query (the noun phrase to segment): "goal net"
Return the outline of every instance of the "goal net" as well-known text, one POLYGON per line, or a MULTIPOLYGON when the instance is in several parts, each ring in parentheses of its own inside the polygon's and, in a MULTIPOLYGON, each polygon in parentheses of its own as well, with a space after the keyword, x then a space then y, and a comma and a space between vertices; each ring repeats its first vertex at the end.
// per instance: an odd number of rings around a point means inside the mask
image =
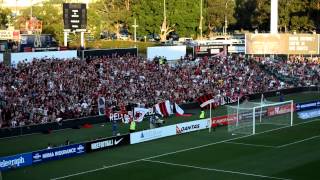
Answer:
POLYGON ((228 120, 229 124, 228 125, 228 131, 235 134, 254 134, 258 131, 264 131, 279 127, 280 126, 292 126, 293 122, 293 112, 294 110, 293 105, 293 101, 278 102, 264 101, 258 102, 249 102, 247 101, 242 103, 235 106, 227 106, 228 120))

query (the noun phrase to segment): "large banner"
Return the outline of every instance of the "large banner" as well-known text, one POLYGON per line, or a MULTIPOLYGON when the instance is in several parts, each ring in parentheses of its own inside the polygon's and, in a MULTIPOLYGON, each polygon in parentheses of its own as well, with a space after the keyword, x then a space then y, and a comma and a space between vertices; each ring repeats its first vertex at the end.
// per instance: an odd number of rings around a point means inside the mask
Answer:
POLYGON ((32 153, 23 153, 25 154, 20 154, 11 156, 3 157, 0 158, 0 171, 2 171, 10 169, 22 167, 32 165, 32 153))
POLYGON ((86 151, 88 152, 92 152, 107 149, 124 145, 129 145, 130 143, 130 138, 129 134, 124 135, 120 136, 119 136, 107 138, 100 139, 86 143, 86 151))
POLYGON ((84 152, 85 154, 85 145, 83 144, 75 144, 71 145, 60 147, 49 149, 38 151, 33 152, 32 155, 33 163, 38 163, 47 161, 52 160, 56 160, 71 157, 83 154, 84 152))
POLYGON ((261 34, 246 34, 246 54, 261 54, 259 55, 268 54, 319 54, 319 38, 317 34, 269 34, 265 33, 261 34))

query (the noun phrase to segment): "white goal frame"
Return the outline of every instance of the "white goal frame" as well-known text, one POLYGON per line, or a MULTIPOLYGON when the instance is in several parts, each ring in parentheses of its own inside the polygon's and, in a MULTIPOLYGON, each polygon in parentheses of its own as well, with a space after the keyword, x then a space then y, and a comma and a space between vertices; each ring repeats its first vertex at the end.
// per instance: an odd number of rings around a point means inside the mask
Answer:
POLYGON ((252 134, 255 134, 256 132, 256 110, 259 109, 260 109, 260 114, 259 118, 261 123, 261 116, 262 118, 261 110, 262 108, 276 106, 280 106, 286 104, 290 104, 290 126, 293 126, 293 119, 294 105, 293 100, 288 101, 280 102, 279 102, 267 104, 263 104, 261 101, 260 105, 255 106, 250 108, 243 108, 238 106, 240 106, 239 101, 237 107, 232 107, 237 109, 236 118, 236 126, 238 126, 239 122, 239 110, 252 110, 252 126, 253 126, 252 130, 252 134))

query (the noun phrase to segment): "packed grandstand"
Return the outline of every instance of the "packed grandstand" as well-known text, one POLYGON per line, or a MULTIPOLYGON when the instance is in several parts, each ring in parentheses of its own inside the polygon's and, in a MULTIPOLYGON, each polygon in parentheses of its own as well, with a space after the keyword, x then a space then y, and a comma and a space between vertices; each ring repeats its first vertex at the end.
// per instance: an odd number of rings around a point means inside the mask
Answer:
POLYGON ((151 107, 155 104, 167 100, 180 104, 194 102, 201 96, 210 94, 214 97, 221 97, 230 103, 245 95, 301 86, 315 86, 320 84, 320 63, 318 59, 310 58, 293 57, 288 60, 265 58, 250 58, 239 55, 234 55, 226 57, 207 57, 194 59, 184 58, 172 64, 163 64, 140 57, 125 56, 121 57, 98 57, 85 60, 75 59, 36 59, 30 63, 21 63, 14 67, 10 67, 0 63, 0 126, 5 127, 11 127, 38 124, 56 121, 58 118, 67 119, 98 115, 98 106, 97 99, 101 96, 105 98, 106 106, 111 107, 132 104, 142 104, 146 107, 151 107))

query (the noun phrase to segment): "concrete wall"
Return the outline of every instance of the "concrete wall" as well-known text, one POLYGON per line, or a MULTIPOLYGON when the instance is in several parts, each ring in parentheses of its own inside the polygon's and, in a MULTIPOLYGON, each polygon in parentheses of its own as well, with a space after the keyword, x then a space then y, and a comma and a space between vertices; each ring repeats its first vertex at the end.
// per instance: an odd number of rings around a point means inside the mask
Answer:
POLYGON ((155 57, 160 56, 162 57, 163 55, 168 61, 172 60, 176 60, 182 58, 180 57, 185 57, 186 53, 186 46, 162 46, 158 47, 148 47, 147 50, 147 57, 149 60, 153 60, 155 57))
POLYGON ((11 64, 12 66, 16 66, 19 62, 23 61, 30 62, 35 58, 37 59, 46 58, 57 58, 61 59, 70 58, 76 58, 77 56, 77 51, 75 50, 70 50, 66 51, 54 51, 36 52, 27 52, 15 53, 11 53, 11 64))

